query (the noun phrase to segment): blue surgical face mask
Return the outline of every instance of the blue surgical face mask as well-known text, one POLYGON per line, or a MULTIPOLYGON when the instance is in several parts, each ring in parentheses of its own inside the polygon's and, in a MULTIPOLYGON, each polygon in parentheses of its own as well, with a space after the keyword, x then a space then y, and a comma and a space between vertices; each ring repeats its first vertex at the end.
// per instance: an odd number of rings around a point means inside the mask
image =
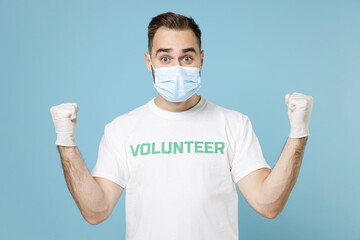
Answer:
POLYGON ((173 102, 184 102, 194 94, 201 88, 200 73, 200 68, 194 67, 185 67, 177 65, 176 66, 156 68, 153 65, 150 56, 149 57, 150 62, 155 72, 155 79, 154 86, 158 93, 167 100, 173 102))

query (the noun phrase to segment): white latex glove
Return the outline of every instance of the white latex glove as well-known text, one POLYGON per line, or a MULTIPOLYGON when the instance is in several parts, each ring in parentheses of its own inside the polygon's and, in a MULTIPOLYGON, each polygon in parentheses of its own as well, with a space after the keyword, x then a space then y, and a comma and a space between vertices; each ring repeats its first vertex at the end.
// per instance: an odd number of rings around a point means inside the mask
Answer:
POLYGON ((309 124, 313 103, 313 97, 309 96, 299 93, 294 92, 292 95, 286 93, 285 101, 288 107, 288 114, 291 126, 291 130, 289 136, 291 138, 299 138, 309 136, 309 124))
POLYGON ((77 114, 79 110, 76 103, 65 103, 56 106, 52 106, 50 109, 54 124, 57 135, 56 143, 54 144, 64 146, 76 146, 75 139, 75 131, 77 123, 77 114))

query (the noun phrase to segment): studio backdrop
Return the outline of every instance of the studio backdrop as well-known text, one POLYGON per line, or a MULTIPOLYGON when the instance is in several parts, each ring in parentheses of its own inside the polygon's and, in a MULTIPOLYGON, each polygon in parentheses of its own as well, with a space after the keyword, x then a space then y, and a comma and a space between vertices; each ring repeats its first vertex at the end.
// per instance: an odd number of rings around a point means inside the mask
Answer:
POLYGON ((274 168, 290 130, 284 94, 298 92, 313 96, 314 102, 310 123, 310 133, 298 179, 282 212, 274 219, 265 218, 251 208, 239 191, 239 239, 263 240, 268 239, 286 240, 321 239, 360 239, 360 147, 359 135, 360 45, 360 0, 279 1, 200 1, 196 0, 172 1, 48 1, 0 0, 0 81, 1 129, 0 150, 1 158, 0 239, 125 239, 125 190, 109 219, 97 225, 90 225, 82 216, 66 185, 60 158, 55 143, 56 135, 49 107, 68 102, 77 102, 79 109, 76 136, 77 145, 89 170, 93 169, 97 159, 98 149, 105 125, 115 118, 144 104, 157 95, 150 72, 146 68, 144 54, 147 50, 147 26, 153 16, 170 11, 195 18, 202 32, 202 46, 205 58, 201 76, 202 86, 198 94, 218 105, 241 112, 250 118, 267 163, 274 168))

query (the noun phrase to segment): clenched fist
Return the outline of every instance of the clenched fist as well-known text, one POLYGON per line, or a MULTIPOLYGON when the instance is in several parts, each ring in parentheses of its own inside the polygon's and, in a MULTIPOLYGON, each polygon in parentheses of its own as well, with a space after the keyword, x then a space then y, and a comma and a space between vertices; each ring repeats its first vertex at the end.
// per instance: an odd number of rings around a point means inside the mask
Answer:
POLYGON ((289 136, 291 138, 299 138, 309 136, 309 124, 313 103, 313 97, 309 96, 299 93, 294 92, 292 95, 286 93, 285 100, 286 104, 288 107, 288 114, 291 126, 291 130, 289 136))
POLYGON ((65 103, 56 106, 52 106, 50 109, 54 124, 57 135, 56 143, 54 144, 64 146, 76 146, 75 139, 75 131, 77 123, 77 119, 78 107, 76 103, 65 103))

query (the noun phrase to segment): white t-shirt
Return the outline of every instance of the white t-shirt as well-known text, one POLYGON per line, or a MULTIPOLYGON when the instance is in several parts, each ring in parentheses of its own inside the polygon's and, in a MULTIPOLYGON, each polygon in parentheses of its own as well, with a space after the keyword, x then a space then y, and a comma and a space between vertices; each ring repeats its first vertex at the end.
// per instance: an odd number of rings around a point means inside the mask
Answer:
POLYGON ((183 112, 170 112, 158 107, 154 102, 155 97, 143 105, 116 118, 105 126, 104 135, 100 143, 97 162, 91 174, 114 182, 126 189, 125 209, 126 217, 126 240, 238 240, 238 197, 235 184, 246 175, 260 168, 271 168, 264 159, 260 145, 248 117, 237 111, 224 108, 209 101, 201 96, 201 100, 193 107, 183 112))

